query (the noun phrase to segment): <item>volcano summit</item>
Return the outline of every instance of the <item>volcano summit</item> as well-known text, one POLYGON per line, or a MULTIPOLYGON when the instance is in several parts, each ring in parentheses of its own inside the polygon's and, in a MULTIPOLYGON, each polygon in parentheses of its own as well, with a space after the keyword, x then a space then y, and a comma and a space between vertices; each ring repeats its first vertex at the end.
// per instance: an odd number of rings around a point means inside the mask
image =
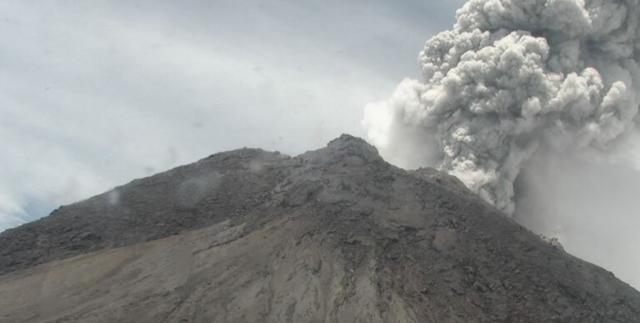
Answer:
POLYGON ((0 233, 0 322, 640 322, 640 294, 605 270, 574 257, 517 224, 469 190, 455 178, 429 168, 409 172, 390 165, 379 156, 376 149, 360 139, 343 134, 324 148, 293 157, 255 149, 244 149, 217 154, 192 164, 133 182, 87 200, 57 209, 49 217, 0 233))

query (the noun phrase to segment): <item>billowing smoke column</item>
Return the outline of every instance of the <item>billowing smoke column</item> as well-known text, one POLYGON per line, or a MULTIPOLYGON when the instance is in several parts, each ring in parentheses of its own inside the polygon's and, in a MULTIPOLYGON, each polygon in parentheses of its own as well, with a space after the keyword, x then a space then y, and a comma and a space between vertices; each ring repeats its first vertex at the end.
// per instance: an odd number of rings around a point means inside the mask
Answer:
POLYGON ((507 213, 514 212, 514 182, 527 161, 539 150, 544 149, 555 153, 578 148, 603 148, 625 135, 634 127, 640 101, 640 0, 471 0, 457 12, 457 21, 453 29, 439 34, 427 42, 420 58, 424 81, 404 80, 389 100, 366 107, 364 123, 373 142, 388 159, 406 167, 433 166, 457 176, 473 190, 507 213))

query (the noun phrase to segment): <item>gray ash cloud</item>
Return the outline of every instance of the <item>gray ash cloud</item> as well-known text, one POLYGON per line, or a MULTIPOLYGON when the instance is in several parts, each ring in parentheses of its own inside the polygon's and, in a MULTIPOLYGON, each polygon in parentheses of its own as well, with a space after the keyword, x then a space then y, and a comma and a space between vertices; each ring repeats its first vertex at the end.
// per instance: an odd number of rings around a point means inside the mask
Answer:
POLYGON ((452 30, 442 32, 428 41, 419 57, 423 75, 422 81, 405 79, 388 100, 370 105, 366 108, 364 121, 369 137, 386 158, 404 167, 433 166, 459 177, 466 185, 505 212, 514 212, 514 183, 530 159, 542 151, 555 154, 578 149, 604 149, 627 135, 635 128, 640 100, 640 0, 470 0, 457 13, 457 21, 452 30))

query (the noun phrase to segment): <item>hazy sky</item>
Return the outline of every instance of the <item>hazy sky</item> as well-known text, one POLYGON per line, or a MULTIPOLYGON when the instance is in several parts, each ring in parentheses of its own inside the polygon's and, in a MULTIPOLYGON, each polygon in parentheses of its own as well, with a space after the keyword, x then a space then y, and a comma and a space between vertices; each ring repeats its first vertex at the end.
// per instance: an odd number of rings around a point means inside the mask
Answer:
POLYGON ((456 8, 465 1, 440 0, 372 1, 297 0, 129 1, 22 1, 0 1, 0 35, 5 45, 0 55, 0 226, 1 230, 47 214, 55 207, 94 195, 130 180, 193 161, 216 152, 248 146, 294 154, 319 147, 344 131, 363 137, 362 110, 367 103, 387 98, 397 83, 404 77, 418 77, 417 55, 423 44, 431 35, 452 25, 456 8))

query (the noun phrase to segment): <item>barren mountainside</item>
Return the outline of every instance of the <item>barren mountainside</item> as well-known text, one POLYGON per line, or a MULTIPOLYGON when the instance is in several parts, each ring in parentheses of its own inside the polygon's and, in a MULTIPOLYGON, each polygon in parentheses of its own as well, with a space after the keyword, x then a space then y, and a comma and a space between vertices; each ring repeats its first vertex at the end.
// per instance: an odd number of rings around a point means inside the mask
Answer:
POLYGON ((294 157, 250 148, 226 152, 147 178, 137 180, 91 199, 57 209, 49 217, 0 233, 0 322, 640 322, 640 294, 605 270, 567 254, 507 218, 466 189, 459 180, 431 169, 404 171, 385 162, 370 144, 345 134, 321 149, 294 157))

